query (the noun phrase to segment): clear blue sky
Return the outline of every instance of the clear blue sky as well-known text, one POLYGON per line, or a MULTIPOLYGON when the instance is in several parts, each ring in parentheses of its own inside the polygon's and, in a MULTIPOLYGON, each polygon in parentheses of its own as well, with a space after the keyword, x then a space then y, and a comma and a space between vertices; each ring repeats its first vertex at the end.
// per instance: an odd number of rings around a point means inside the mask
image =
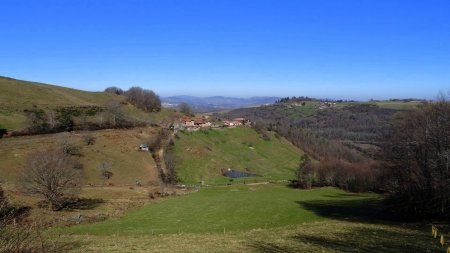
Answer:
POLYGON ((450 91, 450 1, 446 0, 288 0, 204 0, 114 1, 110 0, 40 1, 2 0, 0 4, 0 75, 90 90, 101 90, 114 84, 125 89, 135 84, 152 90, 163 96, 184 94, 201 96, 218 95, 245 97, 258 95, 295 96, 304 95, 318 97, 359 99, 405 97, 434 98, 438 91, 450 91))

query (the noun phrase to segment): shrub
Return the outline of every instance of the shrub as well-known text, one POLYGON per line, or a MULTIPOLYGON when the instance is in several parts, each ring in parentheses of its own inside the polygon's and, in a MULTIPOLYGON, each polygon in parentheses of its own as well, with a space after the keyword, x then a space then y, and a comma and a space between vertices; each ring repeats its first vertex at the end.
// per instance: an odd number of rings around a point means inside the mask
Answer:
POLYGON ((86 145, 94 145, 95 143, 95 137, 90 133, 85 133, 83 136, 83 141, 84 141, 86 145))
POLYGON ((60 142, 59 144, 61 152, 66 155, 77 156, 81 156, 81 148, 71 140, 68 138, 63 138, 60 142))

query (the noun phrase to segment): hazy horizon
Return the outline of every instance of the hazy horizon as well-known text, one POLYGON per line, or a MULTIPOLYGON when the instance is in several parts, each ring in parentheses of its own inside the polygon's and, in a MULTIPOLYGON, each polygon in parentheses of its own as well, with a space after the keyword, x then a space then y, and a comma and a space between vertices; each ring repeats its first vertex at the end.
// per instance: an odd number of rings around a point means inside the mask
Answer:
POLYGON ((202 97, 213 96, 241 97, 262 96, 303 96, 323 98, 365 100, 374 99, 407 98, 433 99, 441 91, 448 91, 450 84, 450 38, 450 1, 357 1, 308 1, 172 1, 119 1, 97 2, 87 1, 65 2, 45 0, 43 1, 3 2, 0 23, 3 39, 0 43, 0 57, 5 64, 0 64, 0 75, 21 79, 65 86, 84 90, 99 91, 109 86, 117 86, 126 89, 134 85, 153 90, 163 97, 183 94, 202 97))

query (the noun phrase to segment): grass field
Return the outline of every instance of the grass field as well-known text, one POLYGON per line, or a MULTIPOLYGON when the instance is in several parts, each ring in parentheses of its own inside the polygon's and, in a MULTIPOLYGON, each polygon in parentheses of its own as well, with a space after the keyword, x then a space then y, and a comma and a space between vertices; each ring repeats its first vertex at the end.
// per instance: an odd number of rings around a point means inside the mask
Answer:
POLYGON ((418 225, 375 222, 371 219, 376 218, 378 196, 374 194, 351 194, 332 188, 325 188, 302 191, 288 188, 282 185, 250 185, 245 186, 219 187, 205 189, 187 196, 167 198, 128 213, 124 218, 93 224, 82 225, 51 231, 64 233, 63 240, 70 241, 75 247, 73 252, 257 252, 424 252, 440 252, 438 244, 429 234, 429 227, 418 225))
POLYGON ((265 180, 290 179, 294 178, 294 171, 298 164, 300 156, 303 152, 294 146, 285 139, 270 132, 270 140, 263 140, 260 135, 250 128, 231 128, 227 129, 215 129, 205 132, 179 133, 177 138, 175 138, 175 145, 177 161, 176 167, 178 176, 183 183, 197 183, 203 180, 207 183, 223 183, 229 180, 221 175, 221 169, 231 168, 243 171, 247 168, 251 172, 261 175, 265 180))
MULTIPOLYGON (((333 188, 325 188, 308 191, 301 191, 290 189, 283 185, 244 185, 246 186, 222 187, 204 189, 197 193, 182 197, 176 197, 162 200, 156 204, 150 204, 138 210, 131 212, 122 219, 109 221, 92 225, 85 225, 73 227, 68 231, 79 234, 108 235, 133 235, 182 233, 219 233, 225 231, 238 231, 278 227, 308 222, 325 220, 325 219, 313 211, 308 209, 318 201, 332 201, 338 199, 347 206, 353 203, 374 200, 376 196, 372 194, 349 194, 333 188)), ((347 213, 349 218, 355 213, 347 213)))
POLYGON ((415 101, 408 102, 398 101, 380 101, 378 102, 369 102, 369 104, 374 104, 380 107, 389 109, 402 110, 409 110, 417 108, 417 106, 421 104, 421 102, 415 101))

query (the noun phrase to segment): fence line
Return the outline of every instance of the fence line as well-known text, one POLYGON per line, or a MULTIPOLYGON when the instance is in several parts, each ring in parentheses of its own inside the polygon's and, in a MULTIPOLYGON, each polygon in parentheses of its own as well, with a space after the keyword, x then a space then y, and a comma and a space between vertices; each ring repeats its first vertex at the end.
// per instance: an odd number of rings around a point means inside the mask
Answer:
POLYGON ((432 228, 432 236, 437 239, 439 239, 439 242, 441 245, 443 247, 447 245, 447 249, 446 253, 450 253, 450 248, 449 243, 445 241, 445 239, 444 234, 440 232, 440 231, 436 226, 432 225, 431 230, 432 228))

